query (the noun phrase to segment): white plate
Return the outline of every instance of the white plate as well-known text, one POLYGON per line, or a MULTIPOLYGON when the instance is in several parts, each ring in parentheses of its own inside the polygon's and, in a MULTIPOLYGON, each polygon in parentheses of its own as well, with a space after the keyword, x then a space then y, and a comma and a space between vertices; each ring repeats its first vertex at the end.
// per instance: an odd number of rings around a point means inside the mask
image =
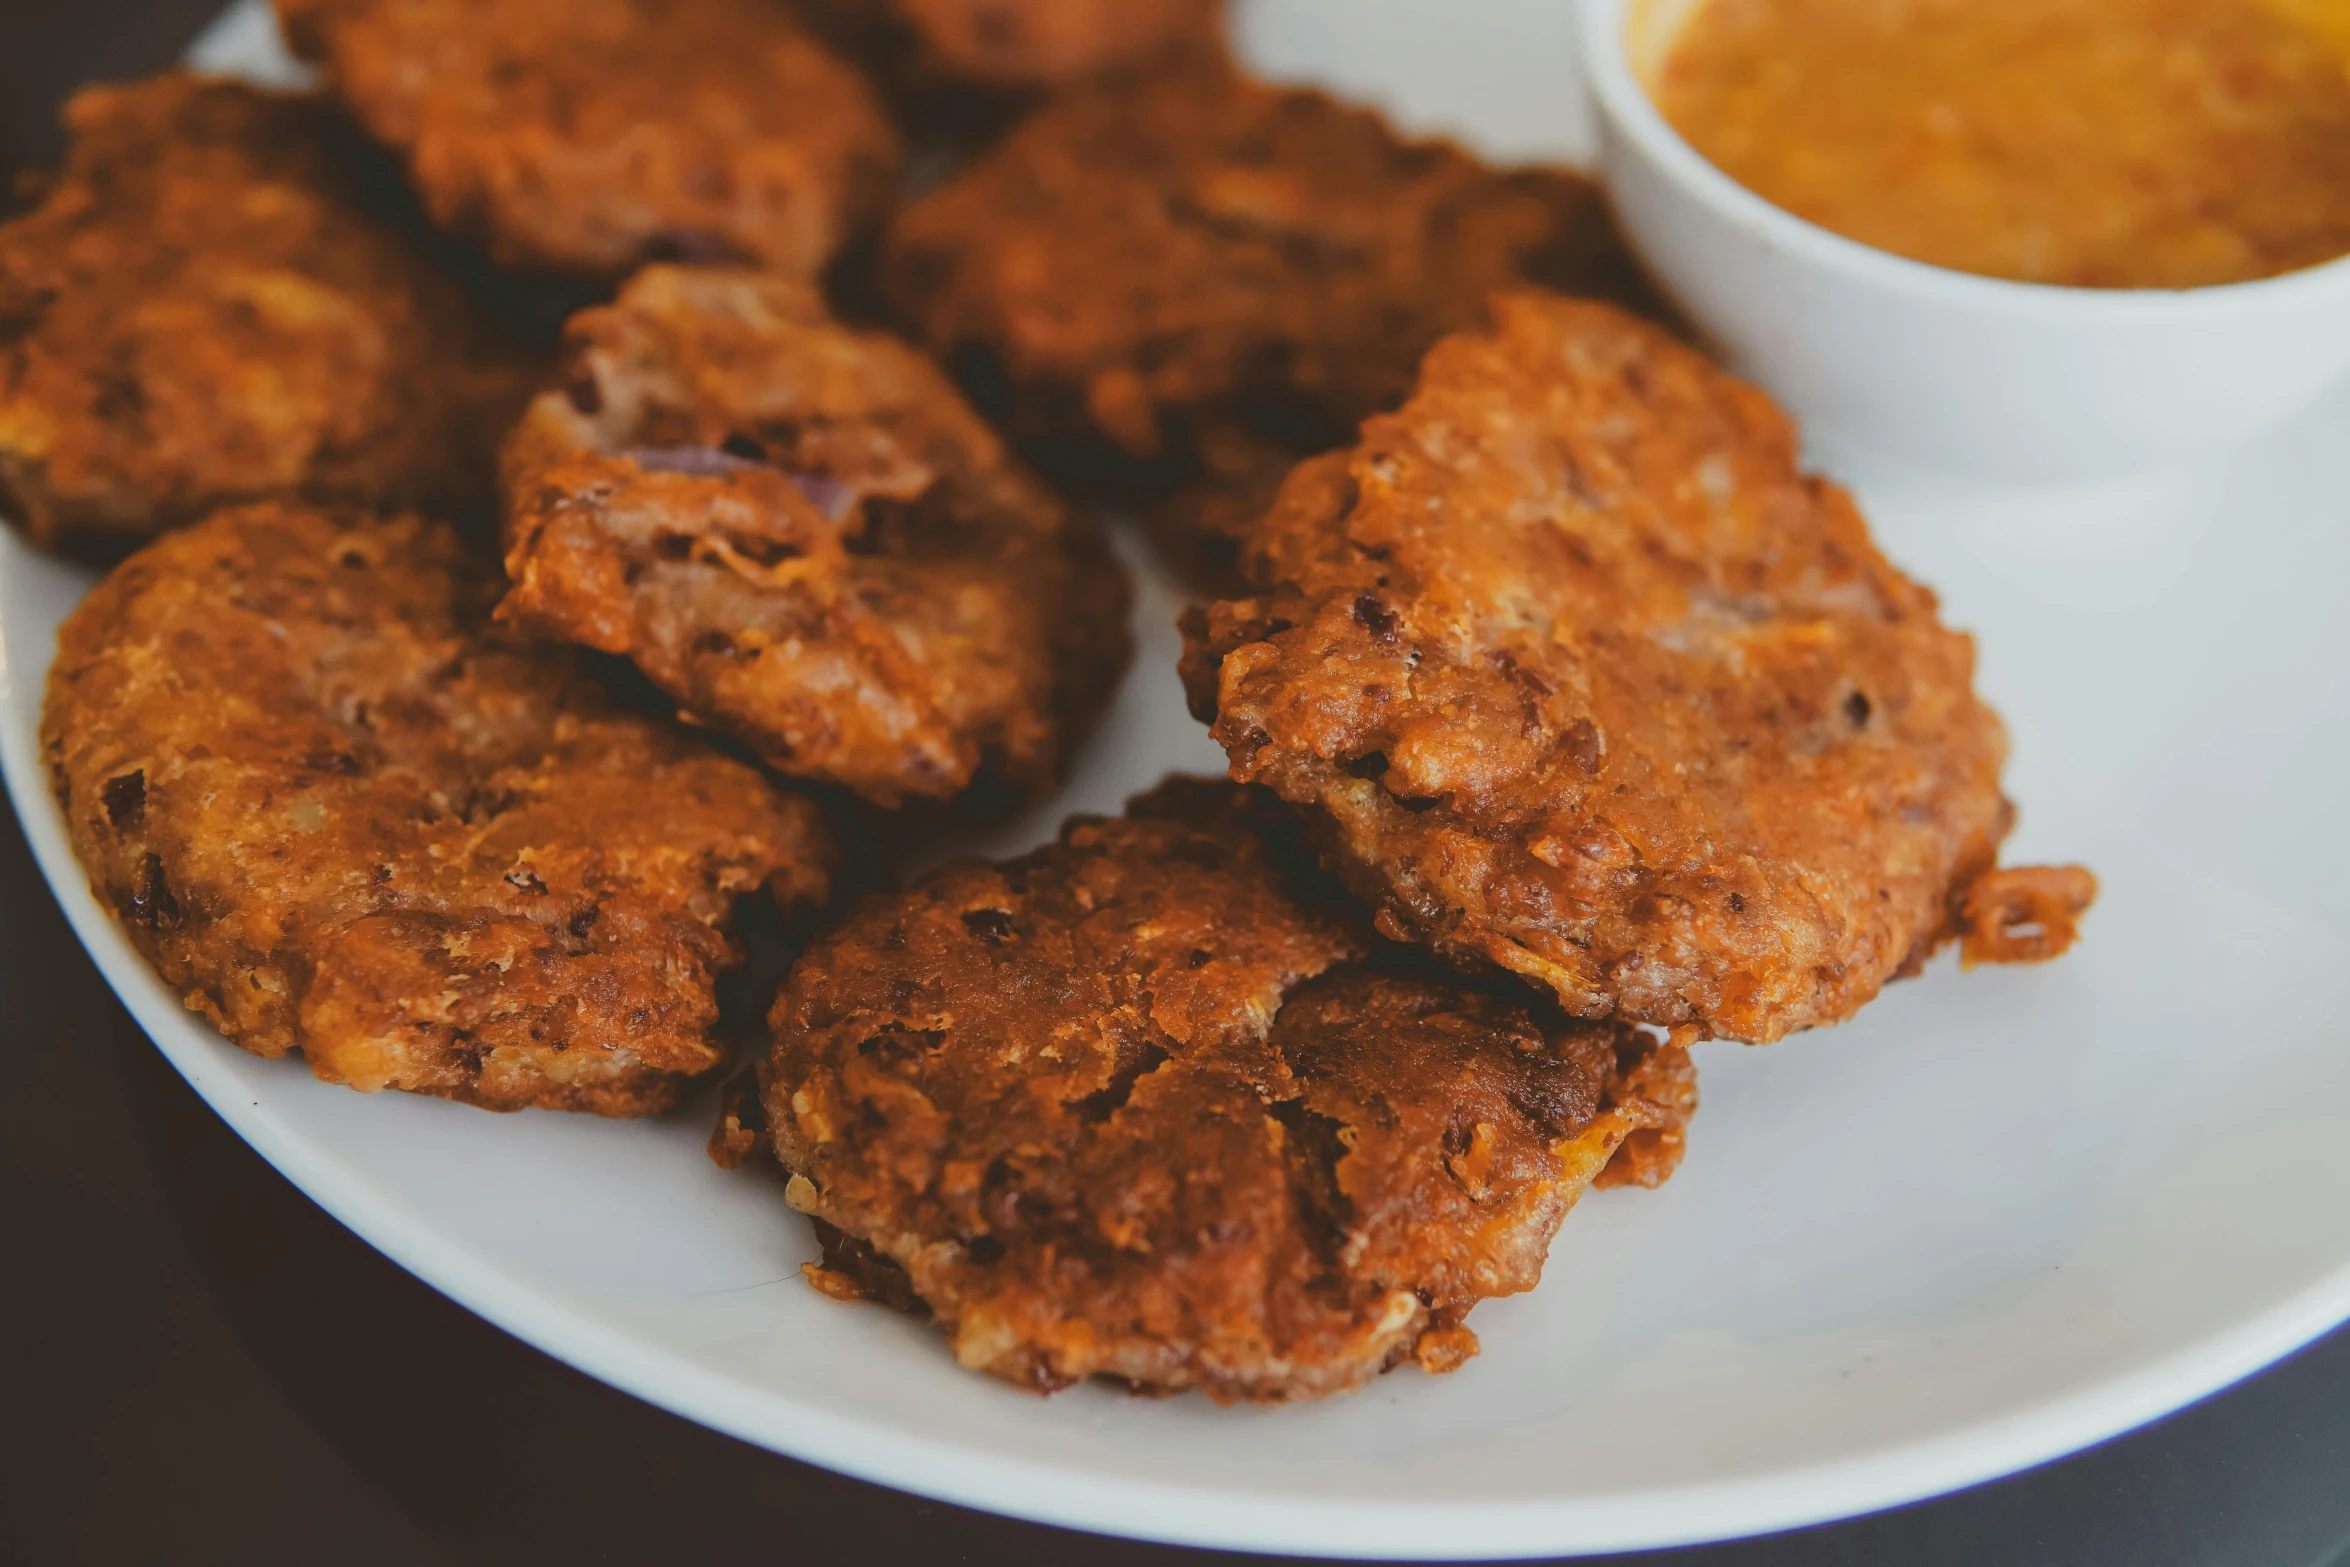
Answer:
MULTIPOLYGON (((2350 568, 2350 403, 2340 399, 2217 472, 2090 498, 1868 491, 1880 535, 1983 640, 1983 686, 2012 722, 2018 856, 2086 859, 2106 884, 2081 950, 2051 967, 1960 974, 1950 963, 1891 991, 1856 1023, 1758 1051, 1708 1046, 1689 1161, 1665 1191, 1601 1193, 1571 1216, 1540 1292, 1479 1309, 1484 1355, 1450 1378, 1399 1372, 1360 1395, 1309 1408, 1221 1410, 1196 1397, 1149 1403, 1085 1387, 1046 1402, 955 1369, 933 1332, 876 1309, 837 1306, 798 1281, 811 1238, 768 1182, 711 1168, 698 1116, 633 1125, 354 1094, 231 1049, 176 1004, 90 898, 44 783, 33 736, 54 629, 88 577, 0 542, 0 761, 40 862, 98 963, 169 1059, 246 1140, 341 1220, 441 1291, 575 1366, 681 1414, 793 1456, 934 1497, 1067 1525, 1182 1542, 1320 1553, 1494 1557, 1688 1542, 1809 1522, 1908 1500, 2046 1459, 2167 1411, 2255 1369, 2350 1316, 2350 1059, 2342 1016, 2350 999, 2350 619, 2339 606, 2350 568)), ((1510 137, 1543 123, 1524 95, 1466 90, 1523 13, 1489 0, 1472 27, 1450 1, 1268 0, 1250 15, 1254 46, 1288 68, 1417 87, 1424 112, 1483 111, 1510 137)), ((1062 800, 1003 836, 1032 841, 1068 806, 1107 808, 1166 769, 1216 760, 1177 700, 1167 594, 1143 594, 1141 659, 1122 705, 1062 800)), ((1495 79, 1541 87, 1518 56, 1495 79)), ((1565 46, 1546 20, 1525 47, 1565 46)))

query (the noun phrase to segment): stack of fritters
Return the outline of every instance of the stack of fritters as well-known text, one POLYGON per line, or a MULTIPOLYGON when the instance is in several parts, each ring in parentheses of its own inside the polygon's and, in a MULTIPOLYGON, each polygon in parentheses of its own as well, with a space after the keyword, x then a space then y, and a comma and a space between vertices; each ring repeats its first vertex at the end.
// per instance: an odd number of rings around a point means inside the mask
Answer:
POLYGON ((1847 497, 1797 470, 1784 417, 1664 331, 1591 183, 1560 170, 1499 171, 1317 93, 1259 84, 1226 57, 1214 1, 819 0, 812 19, 895 92, 977 91, 1034 112, 889 225, 878 261, 856 259, 893 189, 899 138, 860 72, 769 0, 280 0, 294 42, 328 69, 329 97, 172 78, 77 99, 69 170, 0 241, 0 482, 34 538, 167 533, 114 570, 64 626, 42 729, 58 797, 96 889, 161 974, 235 1043, 358 1087, 626 1115, 658 1111, 717 1074, 748 1008, 722 1006, 748 899, 780 906, 803 940, 712 1145, 727 1163, 771 1152, 824 1245, 814 1284, 933 1316, 964 1364, 1046 1391, 1089 1376, 1227 1400, 1320 1397, 1405 1362, 1447 1371, 1475 1353, 1474 1303, 1534 1285, 1563 1216, 1590 1185, 1659 1185, 1682 1158, 1698 1037, 1764 1040, 1843 1018, 1954 936, 1974 959, 2054 956, 2095 891, 2083 870, 2000 871, 2002 731, 1971 690, 1973 649, 1877 551, 1847 497), (901 839, 954 810, 1048 790, 1125 671, 1130 593, 1100 528, 1023 464, 1136 501, 1219 600, 1189 614, 1183 676, 1232 778, 1176 781, 1007 864, 960 863, 843 909, 826 798, 901 839), (500 311, 550 284, 615 292, 577 313, 526 410, 500 311), (504 570, 457 526, 489 512, 486 451, 500 437, 504 570), (938 357, 853 318, 863 298, 938 357))

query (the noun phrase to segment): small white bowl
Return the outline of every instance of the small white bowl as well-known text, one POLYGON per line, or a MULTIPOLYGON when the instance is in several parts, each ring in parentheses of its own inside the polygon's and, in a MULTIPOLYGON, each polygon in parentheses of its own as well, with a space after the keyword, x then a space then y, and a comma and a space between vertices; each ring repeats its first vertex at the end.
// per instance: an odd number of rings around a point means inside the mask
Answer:
POLYGON ((2350 371, 2350 258, 2267 280, 2183 290, 2103 290, 2019 283, 1949 270, 1880 251, 1797 218, 1736 183, 1687 144, 1657 110, 1641 80, 1698 5, 1694 0, 1584 0, 1582 53, 1600 123, 1602 163, 1623 227, 1647 264, 1729 363, 1789 405, 1824 450, 1886 456, 1957 474, 2006 482, 2096 482, 2189 465, 2304 407, 2350 371))

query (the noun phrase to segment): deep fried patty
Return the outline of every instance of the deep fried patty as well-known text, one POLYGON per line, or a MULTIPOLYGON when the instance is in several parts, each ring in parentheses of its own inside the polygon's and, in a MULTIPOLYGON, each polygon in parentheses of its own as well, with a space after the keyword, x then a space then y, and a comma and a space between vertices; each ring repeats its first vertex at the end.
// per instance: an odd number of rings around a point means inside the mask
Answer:
POLYGON ((83 90, 65 109, 72 142, 65 170, 31 211, 0 228, 0 506, 43 544, 74 535, 144 536, 230 501, 287 493, 322 500, 485 509, 491 496, 494 441, 527 394, 518 360, 366 201, 359 145, 319 100, 173 73, 134 85, 83 90))
POLYGON ((816 11, 863 40, 922 82, 953 81, 1000 89, 1029 89, 1077 79, 1133 63, 1166 48, 1218 39, 1225 0, 813 0, 816 11))
POLYGON ((1022 788, 1050 781, 1073 733, 1112 690, 1127 660, 1127 583, 1090 520, 1076 518, 1014 462, 936 368, 899 340, 835 324, 812 288, 758 273, 655 267, 572 324, 573 361, 565 387, 540 397, 507 445, 509 595, 502 612, 536 632, 626 655, 697 718, 740 737, 782 772, 844 784, 883 804, 956 795, 982 770, 1022 788))
POLYGON ((865 80, 811 37, 776 0, 277 0, 295 49, 327 66, 333 87, 377 138, 400 154, 434 219, 481 242, 501 266, 591 278, 617 278, 648 258, 739 259, 810 277, 889 197, 899 155, 895 137, 865 80))
POLYGON ((134 554, 99 585, 62 627, 41 730, 56 792, 95 891, 166 980, 234 1042, 263 1057, 300 1049, 317 1076, 365 1090, 398 1087, 503 1110, 535 1105, 624 1116, 660 1110, 720 1058, 713 979, 738 958, 725 929, 735 900, 765 887, 788 907, 824 897, 832 849, 818 813, 747 766, 609 701, 572 654, 516 644, 490 624, 495 577, 443 525, 262 504, 223 512, 134 554))
POLYGON ((884 282, 896 313, 964 376, 980 406, 1047 454, 1062 443, 1182 470, 1204 429, 1230 423, 1304 453, 1348 440, 1360 418, 1401 398, 1420 354, 1442 333, 1475 319, 1492 287, 1533 279, 1577 292, 1635 296, 1640 286, 1592 182, 1561 170, 1496 173, 1447 143, 1402 140, 1376 115, 1310 90, 1268 87, 1202 51, 1130 79, 1080 87, 1058 96, 990 153, 900 215, 888 240, 884 282))
POLYGON ((1573 1022, 1524 987, 1460 980, 1379 941, 1349 908, 1306 883, 1280 817, 1231 785, 1179 780, 1134 803, 1126 819, 1075 819, 1057 844, 1006 864, 949 866, 902 895, 871 900, 796 966, 776 1004, 764 1110, 793 1204, 829 1226, 828 1264, 810 1275, 829 1291, 916 1300, 946 1328, 961 1363, 1045 1391, 1097 1374, 1155 1393, 1198 1387, 1220 1401, 1311 1398, 1351 1388, 1407 1358, 1448 1371, 1477 1347, 1461 1319, 1479 1299, 1532 1288, 1563 1215, 1635 1132, 1647 1134, 1617 1177, 1653 1184, 1669 1173, 1695 1092, 1685 1053, 1619 1024, 1573 1022))
MULTIPOLYGON (((1359 446, 1301 467, 1254 530, 1241 562, 1254 593, 1190 617, 1185 680, 1238 777, 1319 811, 1337 864, 1393 936, 1502 966, 1551 987, 1569 1010, 1759 1041, 1846 1017, 1958 927, 2012 820, 1998 782, 2006 745, 1999 719, 1972 694, 1973 642, 1939 623, 1934 596, 1886 563, 1846 493, 1797 469, 1793 428, 1774 405, 1665 333, 1608 306, 1528 292, 1498 299, 1493 327, 1452 337, 1431 353, 1410 402, 1366 424, 1359 446)), ((2043 956, 2070 940, 2069 916, 2043 956)))

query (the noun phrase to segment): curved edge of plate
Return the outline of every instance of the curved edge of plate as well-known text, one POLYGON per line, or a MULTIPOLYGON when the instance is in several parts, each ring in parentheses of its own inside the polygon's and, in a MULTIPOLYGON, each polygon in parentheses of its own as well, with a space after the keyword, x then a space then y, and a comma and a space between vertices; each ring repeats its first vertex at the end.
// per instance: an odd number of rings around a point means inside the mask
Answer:
MULTIPOLYGON (((1077 1486, 1053 1466, 981 1448, 941 1442, 759 1392, 600 1322, 437 1233, 346 1172, 272 1108, 242 1094, 214 1055, 235 1048, 199 1024, 155 975, 90 890, 36 752, 19 725, 0 721, 0 772, 42 875, 101 974, 174 1068, 245 1142, 337 1220, 425 1283, 506 1331, 591 1376, 680 1416, 797 1460, 935 1500, 1061 1527, 1172 1544, 1317 1556, 1496 1558, 1670 1547, 1776 1532, 1899 1506, 2017 1472, 2099 1443, 2197 1401, 2290 1354, 2350 1317, 2350 1268, 2195 1346, 2100 1387, 1865 1457, 1719 1483, 1630 1492, 1601 1501, 1362 1504, 1098 1479, 1077 1486)), ((44 673, 15 668, 0 652, 0 715, 37 712, 44 673)), ((0 603, 29 549, 12 535, 0 540, 0 603)))

